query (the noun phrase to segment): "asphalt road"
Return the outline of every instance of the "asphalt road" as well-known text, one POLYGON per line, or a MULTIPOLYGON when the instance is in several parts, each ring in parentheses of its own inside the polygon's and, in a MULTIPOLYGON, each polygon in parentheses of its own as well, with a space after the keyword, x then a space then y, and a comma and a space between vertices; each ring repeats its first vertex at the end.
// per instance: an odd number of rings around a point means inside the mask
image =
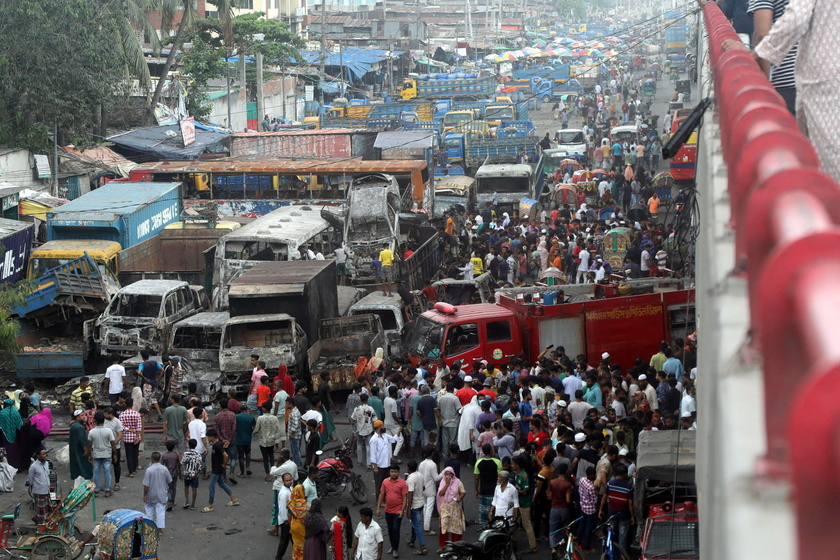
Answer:
MULTIPOLYGON (((261 463, 252 464, 253 477, 239 480, 239 485, 232 487, 241 507, 225 507, 228 498, 220 489, 216 489, 215 512, 202 514, 201 508, 208 504, 208 481, 201 480, 195 510, 183 510, 183 484, 179 485, 175 509, 167 514, 165 532, 161 539, 159 550, 161 559, 186 558, 191 560, 209 556, 216 560, 242 558, 253 560, 273 560, 279 539, 268 534, 273 494, 270 482, 265 481, 261 463)), ((78 515, 77 524, 84 531, 91 530, 105 510, 124 508, 144 511, 143 503, 142 470, 133 478, 126 478, 124 462, 121 489, 108 498, 101 496, 93 501, 78 515), (97 518, 92 518, 95 510, 97 518)), ((21 472, 15 477, 15 492, 0 494, 0 513, 11 513, 16 503, 22 504, 18 526, 34 533, 33 512, 25 485, 26 473, 21 472)), ((461 475, 468 494, 464 500, 468 521, 477 517, 477 501, 472 491, 473 478, 469 468, 463 466, 461 475)), ((340 504, 350 505, 354 526, 357 521, 359 506, 354 503, 347 493, 339 499, 324 500, 324 515, 329 519, 340 504)), ((152 451, 165 452, 162 437, 158 435, 148 435, 145 450, 141 454, 141 465, 148 466, 152 451)), ((363 475, 367 483, 369 498, 368 505, 375 509, 372 472, 363 467, 356 466, 355 471, 363 475)), ((413 550, 405 546, 410 534, 410 523, 404 520, 401 529, 403 544, 399 552, 402 559, 412 556, 413 550)), ((72 486, 67 465, 58 465, 62 489, 66 493, 72 486)), ((67 444, 67 437, 49 437, 45 444, 54 452, 67 444)), ((438 536, 427 538, 429 557, 434 557, 438 536)), ((336 434, 345 439, 349 434, 349 425, 339 423, 336 434)), ((464 536, 465 540, 475 539, 476 525, 469 525, 464 536)), ((524 533, 520 531, 519 550, 527 550, 527 540, 524 533)), ((337 444, 331 441, 324 452, 330 457, 337 444)), ((56 417, 56 428, 66 424, 66 417, 56 417)), ((548 553, 548 543, 540 543, 540 553, 548 553)), ((377 520, 386 534, 384 514, 377 520)), ((260 457, 259 448, 254 444, 252 458, 260 457)), ((431 523, 436 530, 437 517, 431 523)), ((403 466, 408 461, 403 452, 403 466)), ((289 549, 285 558, 292 557, 289 549)))

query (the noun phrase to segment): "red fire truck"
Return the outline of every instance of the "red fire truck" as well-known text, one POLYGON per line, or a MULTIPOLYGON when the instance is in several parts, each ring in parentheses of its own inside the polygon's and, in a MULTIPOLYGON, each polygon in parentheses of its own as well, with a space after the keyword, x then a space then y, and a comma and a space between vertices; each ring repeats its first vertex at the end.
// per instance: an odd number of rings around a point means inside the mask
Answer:
POLYGON ((603 352, 609 352, 612 362, 629 369, 637 357, 647 358, 656 352, 661 341, 684 337, 695 330, 694 290, 655 291, 636 295, 621 295, 617 286, 594 285, 595 296, 591 299, 576 297, 571 302, 551 304, 528 302, 524 299, 502 295, 499 304, 477 304, 456 306, 440 303, 417 318, 406 347, 413 364, 427 357, 436 362, 442 358, 448 366, 458 359, 467 372, 471 370, 473 361, 483 359, 495 364, 507 363, 511 357, 522 352, 532 361, 549 345, 562 345, 569 356, 586 355, 590 364, 598 363, 603 352))

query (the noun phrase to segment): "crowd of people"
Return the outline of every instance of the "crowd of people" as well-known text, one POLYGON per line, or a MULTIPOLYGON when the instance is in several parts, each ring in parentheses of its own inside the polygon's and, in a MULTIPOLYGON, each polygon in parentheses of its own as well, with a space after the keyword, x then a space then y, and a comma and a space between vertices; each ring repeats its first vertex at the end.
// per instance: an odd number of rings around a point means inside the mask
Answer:
POLYGON ((596 516, 612 518, 620 543, 626 546, 633 516, 632 499, 635 451, 641 431, 695 429, 696 340, 693 335, 686 341, 664 342, 648 361, 640 359, 627 370, 611 362, 607 353, 595 367, 588 364, 585 356, 568 357, 562 347, 548 347, 533 364, 519 356, 498 367, 481 360, 466 368, 456 362, 451 368, 425 360, 415 367, 396 360, 370 375, 361 375, 346 404, 359 463, 372 470, 378 495, 377 512, 384 506, 390 546, 388 552, 398 556, 401 519, 411 519, 412 536, 408 546, 418 546, 417 554, 426 553, 425 537, 434 534, 431 522, 435 505, 439 513, 439 553, 448 540, 458 541, 465 530, 466 513, 459 508, 466 490, 460 478, 466 468, 473 472, 478 508, 474 518, 480 526, 496 515, 522 520, 531 552, 537 550, 537 539, 549 540, 556 547, 558 530, 572 519, 575 508, 584 516, 578 535, 585 548, 590 548, 596 516), (408 457, 406 482, 399 478, 401 456, 408 457))

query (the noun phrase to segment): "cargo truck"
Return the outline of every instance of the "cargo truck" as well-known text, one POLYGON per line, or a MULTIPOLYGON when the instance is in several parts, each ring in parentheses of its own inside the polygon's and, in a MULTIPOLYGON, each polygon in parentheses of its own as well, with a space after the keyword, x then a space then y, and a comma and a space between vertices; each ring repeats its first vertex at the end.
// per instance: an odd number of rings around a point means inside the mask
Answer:
POLYGON ((426 77, 408 78, 403 82, 400 92, 402 99, 406 101, 420 97, 432 97, 449 98, 461 96, 482 96, 491 94, 496 91, 496 76, 477 77, 473 74, 436 74, 434 78, 426 77))
POLYGON ((225 323, 222 333, 222 344, 219 356, 222 386, 233 386, 239 391, 246 391, 254 369, 250 364, 250 355, 257 354, 266 364, 266 371, 276 372, 279 365, 286 365, 291 376, 309 381, 309 373, 306 360, 307 356, 308 342, 306 334, 293 317, 287 314, 260 314, 232 317, 225 323))
POLYGON ((86 320, 97 317, 104 311, 113 296, 120 288, 119 282, 107 268, 99 266, 89 255, 85 254, 78 258, 48 270, 37 279, 30 281, 24 299, 12 308, 11 315, 20 318, 25 318, 41 328, 63 323, 69 325, 82 323, 86 320))
POLYGON ((489 202, 499 211, 518 212, 521 201, 525 198, 538 201, 544 184, 544 178, 542 170, 543 164, 542 156, 537 164, 501 163, 490 163, 495 160, 489 155, 485 164, 481 166, 475 174, 476 184, 474 191, 475 197, 472 209, 477 212, 483 210, 489 202))
POLYGON ((119 279, 123 287, 143 279, 162 279, 186 281, 190 284, 203 286, 208 293, 212 293, 213 264, 217 240, 232 230, 222 228, 209 228, 205 229, 165 229, 157 235, 136 245, 119 252, 119 279))
POLYGON ((599 83, 608 76, 606 69, 601 63, 592 63, 588 64, 574 65, 570 67, 571 77, 579 82, 582 91, 589 91, 594 89, 595 85, 599 83))
POLYGON ((665 54, 685 54, 686 50, 688 33, 688 27, 685 25, 673 25, 665 29, 665 54))
POLYGON ((532 85, 531 89, 532 95, 545 103, 555 100, 568 101, 570 96, 574 98, 582 94, 583 87, 578 79, 571 79, 559 81, 547 79, 536 79, 532 85))
POLYGON ((558 303, 548 304, 549 299, 539 300, 505 294, 499 298, 499 304, 477 304, 456 306, 440 303, 417 318, 404 348, 415 366, 422 358, 430 358, 434 364, 441 359, 448 365, 459 360, 465 372, 470 373, 474 361, 486 360, 494 365, 505 364, 514 356, 523 353, 532 364, 547 345, 562 345, 570 356, 584 354, 591 365, 598 364, 604 351, 610 354, 610 361, 629 368, 639 356, 646 358, 655 352, 661 341, 684 337, 695 329, 695 291, 679 289, 658 292, 645 288, 637 295, 618 295, 624 291, 615 286, 593 285, 592 299, 578 296, 566 303, 562 293, 556 294, 558 303))
POLYGON ((536 150, 537 139, 533 137, 514 137, 500 138, 482 138, 468 139, 464 147, 465 151, 463 158, 467 171, 475 171, 486 162, 487 157, 497 158, 508 157, 514 163, 522 149, 530 158, 536 150))
POLYGON ((47 212, 47 240, 100 240, 117 242, 124 250, 154 236, 171 223, 179 220, 181 212, 181 183, 127 182, 111 182, 68 203, 47 212))
POLYGON ((0 283, 8 283, 20 281, 25 275, 25 267, 31 251, 34 233, 34 224, 0 217, 0 249, 2 249, 2 262, 0 262, 0 283))
POLYGON ((228 294, 229 311, 231 316, 284 313, 292 316, 303 329, 311 343, 319 339, 318 331, 320 319, 332 318, 338 315, 336 268, 334 260, 310 260, 306 261, 274 262, 260 262, 230 283, 228 294))

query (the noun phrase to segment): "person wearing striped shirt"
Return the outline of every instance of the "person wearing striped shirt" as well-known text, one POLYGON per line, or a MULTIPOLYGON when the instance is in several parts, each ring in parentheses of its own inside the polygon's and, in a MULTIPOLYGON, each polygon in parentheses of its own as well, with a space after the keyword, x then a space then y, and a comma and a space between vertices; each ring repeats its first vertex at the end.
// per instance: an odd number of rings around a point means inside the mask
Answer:
POLYGON ((613 467, 615 478, 608 482, 605 493, 601 501, 599 512, 599 517, 604 518, 607 510, 609 512, 607 518, 611 520, 611 526, 619 544, 626 550, 628 549, 630 532, 630 527, 635 521, 633 506, 633 488, 628 479, 628 471, 625 465, 618 463, 613 467))
MULTIPOLYGON (((753 18, 754 23, 753 44, 757 46, 769 33, 774 23, 784 15, 789 0, 749 0, 747 14, 753 18)), ((784 100, 789 111, 794 115, 796 114, 796 90, 794 74, 798 50, 798 44, 792 47, 779 65, 773 67, 770 73, 771 83, 784 100)), ((759 63, 767 65, 763 70, 768 71, 769 63, 759 63)))

